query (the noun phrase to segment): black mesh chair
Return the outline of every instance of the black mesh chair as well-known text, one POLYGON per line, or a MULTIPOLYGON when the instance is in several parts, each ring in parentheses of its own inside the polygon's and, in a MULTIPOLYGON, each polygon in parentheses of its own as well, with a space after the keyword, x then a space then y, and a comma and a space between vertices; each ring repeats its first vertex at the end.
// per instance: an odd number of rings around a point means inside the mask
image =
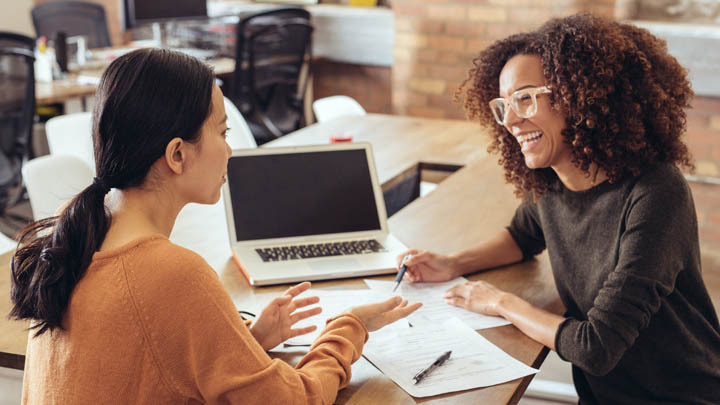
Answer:
POLYGON ((305 126, 304 111, 304 98, 309 74, 312 28, 309 11, 299 8, 282 8, 256 14, 242 19, 237 25, 236 65, 230 97, 245 117, 259 145, 305 126))
POLYGON ((82 35, 87 37, 87 48, 102 48, 111 46, 104 7, 98 4, 74 1, 59 1, 34 6, 31 12, 34 26, 37 36, 44 36, 49 39, 53 39, 55 33, 61 31, 70 36, 82 35))
POLYGON ((35 101, 34 57, 33 53, 34 39, 19 34, 0 32, 0 214, 6 216, 5 210, 15 204, 22 195, 21 169, 23 161, 31 154, 31 136, 34 117, 35 101))

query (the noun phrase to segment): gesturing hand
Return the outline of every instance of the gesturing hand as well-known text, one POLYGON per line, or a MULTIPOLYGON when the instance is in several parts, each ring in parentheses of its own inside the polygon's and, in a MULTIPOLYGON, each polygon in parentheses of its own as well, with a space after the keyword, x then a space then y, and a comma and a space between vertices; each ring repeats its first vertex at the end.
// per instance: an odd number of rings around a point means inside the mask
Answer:
POLYGON ((310 288, 311 282, 304 282, 289 288, 282 296, 274 299, 266 306, 250 329, 252 334, 258 342, 265 350, 269 350, 290 338, 309 333, 315 330, 316 326, 292 329, 293 325, 299 321, 321 313, 322 309, 318 307, 303 311, 295 312, 296 310, 319 302, 319 298, 315 296, 295 299, 296 296, 310 288))
POLYGON ((504 295, 509 294, 484 281, 476 281, 454 286, 444 293, 444 298, 447 303, 486 315, 501 316, 499 309, 499 304, 504 295))
POLYGON ((362 320, 369 332, 378 330, 387 325, 407 316, 419 308, 422 304, 417 302, 409 306, 407 301, 400 298, 402 297, 394 297, 384 301, 377 303, 358 306, 352 308, 348 311, 362 320))

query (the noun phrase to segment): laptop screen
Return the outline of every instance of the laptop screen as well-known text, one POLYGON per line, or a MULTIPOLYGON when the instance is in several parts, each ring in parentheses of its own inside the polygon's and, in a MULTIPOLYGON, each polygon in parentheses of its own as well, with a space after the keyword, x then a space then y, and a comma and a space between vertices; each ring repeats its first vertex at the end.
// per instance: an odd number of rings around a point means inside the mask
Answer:
POLYGON ((231 157, 228 164, 228 180, 237 241, 378 230, 381 226, 374 195, 367 155, 364 149, 323 151, 239 156, 231 157))

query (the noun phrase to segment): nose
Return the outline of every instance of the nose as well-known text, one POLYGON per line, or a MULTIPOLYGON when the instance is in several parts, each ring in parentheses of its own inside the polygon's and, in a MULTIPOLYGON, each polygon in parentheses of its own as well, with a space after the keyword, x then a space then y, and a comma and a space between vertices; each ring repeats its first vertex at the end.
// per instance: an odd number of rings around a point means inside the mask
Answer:
POLYGON ((232 153, 232 149, 230 145, 226 142, 225 144, 226 146, 226 150, 227 158, 231 157, 232 153))
POLYGON ((507 130, 512 134, 512 126, 524 120, 524 118, 519 117, 515 112, 513 108, 508 108, 505 112, 503 119, 503 123, 507 130))

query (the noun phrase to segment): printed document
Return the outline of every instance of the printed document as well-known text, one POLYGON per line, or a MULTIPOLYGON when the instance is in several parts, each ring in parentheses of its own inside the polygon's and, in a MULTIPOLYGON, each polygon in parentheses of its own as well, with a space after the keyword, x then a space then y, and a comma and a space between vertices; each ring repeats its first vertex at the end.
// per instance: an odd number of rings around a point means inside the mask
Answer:
POLYGON ((405 323, 397 322, 373 333, 363 349, 364 357, 413 397, 423 397, 499 384, 533 374, 539 371, 513 358, 457 318, 452 318, 434 325, 426 324, 409 327, 405 323), (440 366, 434 369, 416 385, 412 377, 430 365, 442 354, 448 350, 452 351, 450 358, 440 366))
POLYGON ((395 285, 395 281, 364 280, 370 289, 386 294, 385 298, 396 295, 400 295, 411 303, 422 302, 423 306, 408 317, 408 321, 414 326, 424 324, 436 324, 455 316, 475 330, 506 325, 512 323, 501 317, 484 315, 445 303, 443 296, 446 291, 457 284, 463 284, 469 281, 461 276, 450 281, 438 283, 411 283, 406 280, 402 282, 397 290, 393 294, 392 289, 395 285))

